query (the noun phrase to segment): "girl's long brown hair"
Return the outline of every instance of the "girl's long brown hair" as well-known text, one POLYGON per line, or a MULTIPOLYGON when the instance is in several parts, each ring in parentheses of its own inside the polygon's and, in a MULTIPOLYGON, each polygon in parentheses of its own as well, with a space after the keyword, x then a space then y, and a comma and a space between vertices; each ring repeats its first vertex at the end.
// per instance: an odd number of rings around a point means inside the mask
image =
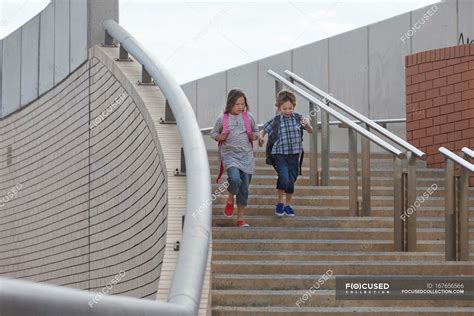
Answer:
POLYGON ((245 103, 244 112, 248 112, 250 111, 246 96, 244 92, 240 89, 236 88, 229 90, 227 97, 226 107, 225 108, 224 113, 229 113, 236 102, 237 102, 238 98, 243 97, 245 103))

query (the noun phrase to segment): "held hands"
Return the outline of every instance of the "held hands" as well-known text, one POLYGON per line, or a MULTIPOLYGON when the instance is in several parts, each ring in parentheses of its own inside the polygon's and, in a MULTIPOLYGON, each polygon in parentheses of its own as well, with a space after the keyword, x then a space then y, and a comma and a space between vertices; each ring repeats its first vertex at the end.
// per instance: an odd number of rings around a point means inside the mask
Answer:
POLYGON ((259 147, 262 147, 265 141, 264 136, 260 135, 259 135, 258 139, 258 143, 259 147))

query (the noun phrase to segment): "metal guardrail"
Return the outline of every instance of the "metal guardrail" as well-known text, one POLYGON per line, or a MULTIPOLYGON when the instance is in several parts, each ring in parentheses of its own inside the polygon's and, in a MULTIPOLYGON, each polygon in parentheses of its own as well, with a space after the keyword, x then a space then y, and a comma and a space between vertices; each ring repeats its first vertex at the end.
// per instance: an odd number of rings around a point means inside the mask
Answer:
POLYGON ((467 147, 461 148, 464 155, 464 159, 444 147, 440 147, 439 151, 445 158, 445 251, 446 260, 453 261, 469 261, 469 209, 468 205, 469 195, 469 174, 474 171, 474 165, 465 159, 473 158, 474 152, 467 147), (459 176, 455 176, 454 171, 455 163, 461 167, 459 176))
POLYGON ((169 102, 178 126, 186 158, 187 174, 187 191, 186 219, 183 231, 180 250, 167 302, 159 302, 119 296, 103 296, 98 304, 91 308, 87 303, 97 295, 96 293, 13 279, 0 279, 0 315, 5 316, 43 315, 47 316, 96 315, 126 316, 139 315, 197 315, 207 261, 211 230, 211 208, 209 203, 211 192, 210 172, 206 149, 192 107, 180 86, 166 70, 162 64, 152 58, 140 44, 125 30, 113 20, 107 20, 102 24, 106 32, 106 44, 110 44, 113 37, 120 45, 120 58, 126 59, 129 52, 143 67, 142 77, 148 82, 151 76, 169 102), (199 216, 191 216, 191 212, 200 208, 199 216))
MULTIPOLYGON (((410 188, 416 188, 416 179, 415 156, 423 160, 426 160, 426 154, 417 148, 386 129, 386 127, 356 111, 331 95, 318 88, 296 74, 286 69, 285 74, 289 77, 290 81, 298 83, 325 100, 328 105, 333 105, 353 117, 360 120, 364 124, 366 129, 376 131, 381 135, 389 139, 399 146, 409 151, 408 155, 408 169, 405 174, 401 167, 396 166, 394 170, 399 173, 402 172, 401 177, 394 174, 395 186, 401 186, 401 191, 397 190, 394 193, 398 194, 399 200, 395 202, 396 208, 394 214, 394 234, 395 246, 397 250, 406 249, 413 251, 416 249, 416 214, 412 214, 408 217, 404 217, 404 211, 415 202, 416 196, 416 191, 410 188)), ((361 139, 362 185, 362 208, 365 216, 370 215, 371 211, 370 186, 370 142, 366 139, 361 139)), ((327 136, 322 143, 322 174, 329 174, 324 169, 329 168, 329 149, 329 132, 327 128, 323 130, 327 136)), ((394 162, 395 166, 399 162, 394 162)), ((326 116, 325 120, 329 120, 326 116)))
MULTIPOLYGON (((359 113, 328 94, 289 71, 284 72, 291 77, 287 79, 268 69, 268 74, 275 79, 275 93, 282 89, 284 85, 308 100, 312 127, 316 132, 312 135, 310 145, 311 150, 310 163, 310 184, 315 185, 329 185, 329 141, 330 137, 329 130, 329 115, 336 117, 344 127, 348 127, 349 153, 349 203, 350 213, 354 216, 369 216, 371 212, 370 164, 370 141, 385 149, 394 156, 394 251, 416 251, 416 215, 412 214, 408 217, 404 216, 408 206, 416 201, 416 156, 425 159, 426 154, 387 130, 376 122, 359 113), (357 137, 356 132, 362 135, 361 153, 362 170, 361 174, 362 186, 362 207, 359 209, 358 192, 358 176, 357 137), (321 118, 321 172, 319 178, 317 151, 318 145, 316 125, 318 112, 315 107, 322 109, 321 118), (402 151, 373 134, 370 130, 375 130, 409 151, 406 156, 402 151), (365 124, 365 128, 361 127, 351 120, 335 110, 331 105, 333 105, 359 120, 357 123, 365 124), (306 88, 318 94, 321 100, 295 84, 295 79, 306 88), (407 171, 403 170, 402 159, 407 159, 407 171)), ((398 121, 392 119, 392 123, 398 121)))
POLYGON ((465 158, 467 160, 466 158, 474 158, 474 151, 466 147, 464 147, 460 150, 465 154, 465 158))
MULTIPOLYGON (((381 125, 381 126, 385 126, 388 124, 404 123, 407 120, 404 118, 398 118, 394 119, 375 119, 372 121, 381 125)), ((212 131, 213 127, 207 127, 205 128, 201 128, 200 130, 203 135, 208 135, 212 131)), ((340 121, 331 121, 330 120, 329 125, 333 126, 336 125, 340 127, 345 127, 344 123, 340 121)), ((318 129, 322 129, 322 122, 318 122, 318 129)), ((362 124, 363 122, 356 120, 352 122, 356 123, 354 124, 362 124)), ((261 130, 263 126, 263 124, 259 124, 257 125, 259 129, 260 130, 261 130)))
MULTIPOLYGON (((294 91, 309 101, 313 103, 323 110, 331 115, 363 136, 369 138, 373 142, 380 146, 393 155, 399 158, 404 158, 405 154, 401 151, 374 134, 361 127, 338 112, 328 106, 302 89, 293 84, 272 70, 268 70, 267 73, 278 81, 289 87, 294 91)), ((275 90, 278 92, 280 89, 275 90)))
POLYGON ((400 146, 411 152, 416 156, 422 159, 426 159, 426 154, 422 151, 417 148, 393 133, 384 128, 379 124, 353 109, 324 91, 318 88, 305 80, 296 74, 288 70, 284 71, 289 77, 291 81, 299 83, 311 91, 315 93, 340 109, 364 123, 370 128, 378 132, 382 135, 390 139, 400 146))

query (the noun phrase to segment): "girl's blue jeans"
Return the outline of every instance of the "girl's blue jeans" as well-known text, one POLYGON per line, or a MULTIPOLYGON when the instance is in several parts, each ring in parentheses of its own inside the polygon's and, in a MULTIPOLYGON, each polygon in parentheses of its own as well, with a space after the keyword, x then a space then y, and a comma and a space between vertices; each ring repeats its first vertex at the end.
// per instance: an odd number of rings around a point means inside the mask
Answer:
POLYGON ((249 187, 252 176, 251 174, 248 174, 235 167, 231 167, 227 169, 228 179, 229 185, 227 189, 230 193, 237 196, 237 205, 247 206, 248 201, 249 187))

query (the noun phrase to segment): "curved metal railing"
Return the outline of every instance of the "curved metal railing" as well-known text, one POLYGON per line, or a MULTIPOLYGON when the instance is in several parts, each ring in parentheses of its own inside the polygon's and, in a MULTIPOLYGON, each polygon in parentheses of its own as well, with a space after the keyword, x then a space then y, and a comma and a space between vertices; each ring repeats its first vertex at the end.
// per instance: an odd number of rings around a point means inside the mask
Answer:
POLYGON ((179 85, 160 62, 156 61, 129 33, 113 20, 106 20, 103 24, 106 33, 121 45, 120 49, 129 53, 139 62, 153 79, 168 100, 176 121, 183 145, 187 169, 187 196, 186 215, 180 249, 167 303, 119 296, 105 296, 92 309, 87 303, 95 297, 96 293, 20 280, 4 279, 0 280, 0 315, 4 316, 29 314, 54 316, 75 315, 190 315, 197 315, 208 256, 208 250, 211 233, 211 180, 207 152, 192 108, 187 98, 179 85), (199 208, 198 216, 190 215, 199 208))

